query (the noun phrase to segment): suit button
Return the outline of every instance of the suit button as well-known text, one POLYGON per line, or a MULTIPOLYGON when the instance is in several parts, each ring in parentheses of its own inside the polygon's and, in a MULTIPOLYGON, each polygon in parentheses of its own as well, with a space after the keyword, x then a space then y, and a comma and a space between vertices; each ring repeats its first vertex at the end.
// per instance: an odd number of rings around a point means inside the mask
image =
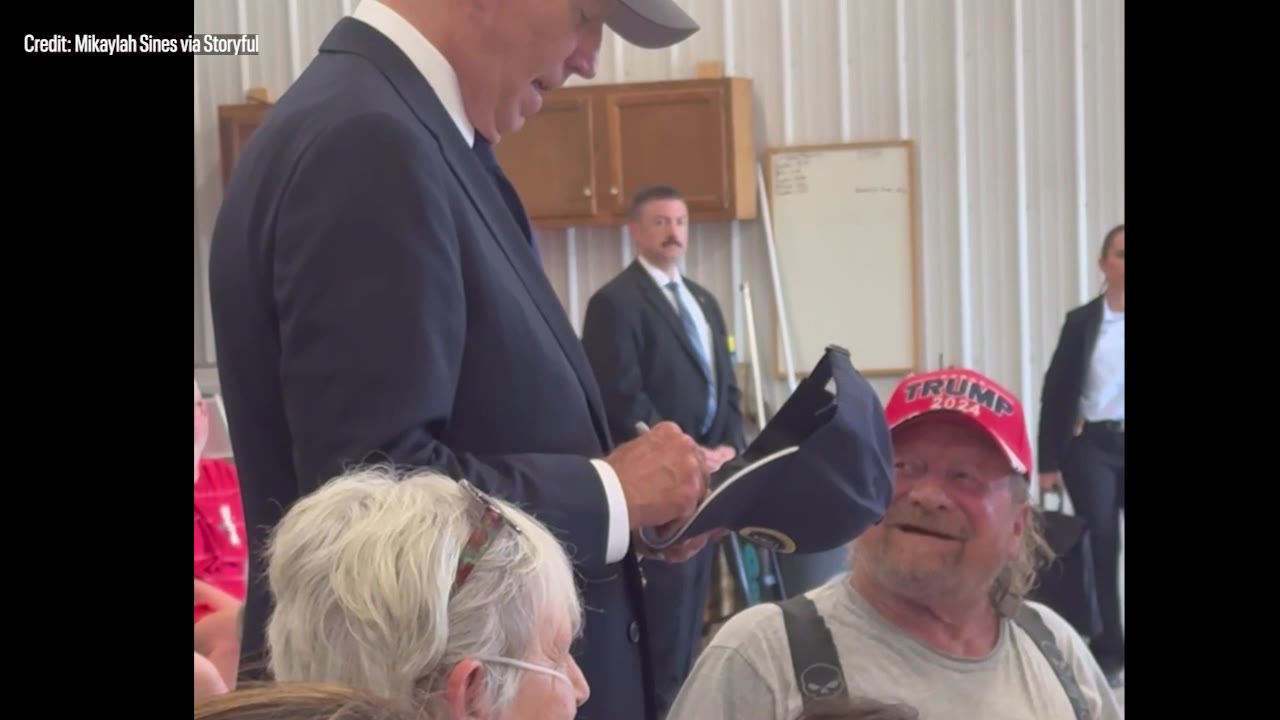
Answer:
POLYGON ((637 644, 640 639, 640 631, 638 621, 633 620, 628 627, 628 635, 631 642, 637 644))

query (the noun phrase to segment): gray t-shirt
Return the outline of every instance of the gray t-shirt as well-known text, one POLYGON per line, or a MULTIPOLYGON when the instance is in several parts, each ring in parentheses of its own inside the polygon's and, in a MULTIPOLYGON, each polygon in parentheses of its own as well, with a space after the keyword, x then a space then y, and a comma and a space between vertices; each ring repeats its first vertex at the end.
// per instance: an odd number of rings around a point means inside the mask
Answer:
MULTIPOLYGON (((843 667, 850 696, 912 705, 924 720, 1076 720, 1068 698, 1047 660, 1026 634, 1010 620, 1003 621, 995 649, 983 659, 961 659, 941 654, 894 628, 854 590, 845 574, 808 594, 830 629, 843 667)), ((794 720, 803 708, 795 679, 781 612, 775 605, 763 604, 746 609, 730 619, 703 651, 669 714, 667 720, 794 720)), ((1122 720, 1124 712, 1083 640, 1061 616, 1041 604, 1031 603, 1055 637, 1065 660, 1072 667, 1094 720, 1122 720)))

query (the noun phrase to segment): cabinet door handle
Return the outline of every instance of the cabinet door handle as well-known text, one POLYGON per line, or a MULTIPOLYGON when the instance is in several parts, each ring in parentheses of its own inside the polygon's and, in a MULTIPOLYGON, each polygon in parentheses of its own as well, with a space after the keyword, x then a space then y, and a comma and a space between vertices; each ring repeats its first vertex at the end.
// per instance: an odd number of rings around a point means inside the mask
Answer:
POLYGON ((616 196, 619 194, 619 189, 616 187, 611 187, 609 191, 611 195, 616 196))
POLYGON ((584 187, 582 192, 585 197, 591 197, 592 195, 592 191, 590 187, 584 187))

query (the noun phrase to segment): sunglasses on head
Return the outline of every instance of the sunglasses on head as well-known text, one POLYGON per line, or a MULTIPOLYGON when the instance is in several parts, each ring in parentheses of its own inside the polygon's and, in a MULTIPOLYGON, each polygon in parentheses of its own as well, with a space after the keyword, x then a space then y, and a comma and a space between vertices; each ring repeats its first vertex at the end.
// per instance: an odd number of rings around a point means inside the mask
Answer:
POLYGON ((458 482, 481 507, 481 514, 477 525, 472 529, 460 555, 453 588, 455 592, 462 586, 472 573, 479 561, 502 529, 506 527, 519 534, 523 534, 522 530, 505 514, 497 504, 465 479, 458 482))

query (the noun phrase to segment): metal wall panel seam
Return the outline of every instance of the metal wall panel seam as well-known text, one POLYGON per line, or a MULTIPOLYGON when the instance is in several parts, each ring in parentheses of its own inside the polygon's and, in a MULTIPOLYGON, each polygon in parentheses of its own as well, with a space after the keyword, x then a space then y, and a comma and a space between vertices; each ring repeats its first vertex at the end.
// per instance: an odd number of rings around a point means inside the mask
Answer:
POLYGON ((958 203, 960 285, 961 363, 970 367, 974 364, 973 335, 972 270, 970 224, 968 163, 967 145, 968 141, 964 16, 966 5, 965 0, 954 0, 953 27, 955 51, 956 115, 958 203))
MULTIPOLYGON (((203 213, 200 204, 196 201, 193 214, 193 225, 195 249, 199 265, 200 313, 199 322, 199 363, 209 363, 208 341, 206 336, 208 323, 205 322, 205 308, 207 304, 207 274, 200 229, 200 218, 203 213)), ((199 119, 201 115, 201 87, 199 79, 201 59, 197 58, 193 65, 194 112, 196 119, 196 130, 199 131, 199 119)), ((200 181, 200 175, 203 164, 200 157, 199 132, 193 148, 194 192, 198 197, 200 181)))
POLYGON ((789 144, 793 143, 794 121, 794 104, 792 100, 792 68, 793 62, 791 36, 791 0, 780 0, 780 29, 781 71, 781 98, 783 113, 783 144, 789 144))
MULTIPOLYGON (((740 289, 743 282, 743 256, 741 222, 733 219, 730 223, 730 258, 731 268, 733 325, 735 340, 739 341, 744 335, 744 314, 740 289)), ((732 77, 735 70, 735 0, 722 0, 722 13, 723 59, 725 74, 732 77)))
POLYGON ((909 138, 910 133, 909 118, 909 71, 907 45, 905 0, 895 0, 895 31, 897 46, 898 127, 900 138, 905 139, 909 138))
POLYGON ((301 74, 303 62, 302 63, 300 31, 298 12, 298 0, 286 0, 286 12, 289 47, 290 73, 290 83, 296 80, 301 74))
MULTIPOLYGON (((1015 184, 1017 220, 1018 312, 1020 395, 1024 403, 1031 405, 1033 386, 1032 380, 1030 272, 1027 161, 1027 143, 1025 57, 1026 52, 1024 0, 1014 0, 1014 52, 1015 154, 1016 169, 1015 184)), ((1028 431, 1034 436, 1030 423, 1030 414, 1027 414, 1028 431)))
POLYGON ((852 137, 851 100, 849 69, 850 59, 848 21, 848 0, 837 0, 837 51, 839 62, 838 71, 839 85, 841 136, 843 142, 849 142, 852 137))
POLYGON ((613 82, 618 83, 626 82, 625 74, 623 70, 625 63, 625 42, 615 34, 612 40, 612 58, 614 69, 614 77, 613 82))
POLYGON ((576 333, 581 337, 582 324, 580 315, 579 278, 576 236, 576 229, 568 228, 565 232, 567 294, 569 301, 569 314, 576 333))
POLYGON ((1083 19, 1083 0, 1073 0, 1072 7, 1072 56, 1074 69, 1075 142, 1077 209, 1077 303, 1084 303, 1089 299, 1089 230, 1088 219, 1089 211, 1088 192, 1086 130, 1085 51, 1083 19))
MULTIPOLYGON (((237 33, 243 35, 248 34, 248 16, 247 0, 236 0, 235 9, 235 16, 237 33)), ((238 60, 241 83, 240 91, 242 96, 247 92, 251 85, 250 55, 241 55, 238 60)))

